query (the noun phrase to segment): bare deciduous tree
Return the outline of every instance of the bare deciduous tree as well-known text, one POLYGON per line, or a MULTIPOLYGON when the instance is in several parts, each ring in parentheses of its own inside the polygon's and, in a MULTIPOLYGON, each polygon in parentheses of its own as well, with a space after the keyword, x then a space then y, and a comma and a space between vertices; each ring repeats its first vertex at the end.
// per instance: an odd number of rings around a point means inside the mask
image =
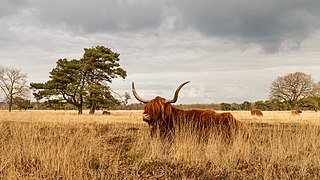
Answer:
POLYGON ((26 96, 29 91, 29 89, 27 85, 27 74, 23 73, 21 70, 12 68, 4 68, 0 70, 0 90, 4 93, 5 97, 8 101, 9 105, 9 110, 10 112, 12 108, 13 100, 16 98, 22 98, 26 96))
POLYGON ((313 88, 311 93, 313 97, 320 97, 320 82, 317 82, 313 84, 313 88))
POLYGON ((270 90, 270 97, 271 99, 275 99, 288 103, 291 107, 292 109, 296 105, 298 101, 307 97, 313 92, 314 82, 314 81, 311 75, 308 75, 302 72, 296 72, 280 77, 279 77, 273 81, 270 90))

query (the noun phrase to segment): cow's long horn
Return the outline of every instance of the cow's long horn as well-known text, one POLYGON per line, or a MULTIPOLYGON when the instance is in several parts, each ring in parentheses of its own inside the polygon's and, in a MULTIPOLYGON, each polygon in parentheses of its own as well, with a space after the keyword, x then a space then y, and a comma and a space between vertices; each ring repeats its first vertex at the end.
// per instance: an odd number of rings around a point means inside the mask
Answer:
POLYGON ((191 81, 188 81, 183 83, 176 89, 174 97, 172 100, 166 100, 165 103, 175 103, 177 101, 179 92, 182 87, 186 84, 190 82, 191 81))
POLYGON ((151 100, 146 100, 138 96, 135 89, 134 84, 134 82, 132 82, 132 91, 135 98, 139 101, 143 103, 147 103, 151 100))

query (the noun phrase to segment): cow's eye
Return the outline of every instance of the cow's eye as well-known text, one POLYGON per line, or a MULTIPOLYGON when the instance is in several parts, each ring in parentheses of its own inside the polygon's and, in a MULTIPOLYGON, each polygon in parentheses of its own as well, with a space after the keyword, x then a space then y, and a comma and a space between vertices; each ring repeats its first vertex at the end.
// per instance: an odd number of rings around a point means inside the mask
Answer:
POLYGON ((147 122, 150 122, 151 120, 150 116, 147 114, 143 114, 143 120, 147 122))

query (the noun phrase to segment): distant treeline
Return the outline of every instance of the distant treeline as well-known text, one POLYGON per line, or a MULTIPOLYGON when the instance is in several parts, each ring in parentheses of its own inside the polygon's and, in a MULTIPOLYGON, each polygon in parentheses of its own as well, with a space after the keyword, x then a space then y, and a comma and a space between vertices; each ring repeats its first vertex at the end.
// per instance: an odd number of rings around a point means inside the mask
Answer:
MULTIPOLYGON (((215 103, 209 104, 174 104, 178 107, 184 109, 208 109, 229 111, 236 110, 249 110, 253 108, 257 108, 266 111, 283 111, 292 109, 313 110, 318 111, 319 107, 320 98, 308 98, 299 101, 295 106, 296 107, 291 107, 288 103, 282 102, 275 100, 267 100, 263 101, 263 100, 252 102, 246 101, 242 103, 225 103, 213 104, 215 103)), ((22 102, 18 102, 14 104, 13 109, 25 110, 29 109, 40 110, 76 110, 77 108, 67 103, 60 101, 33 102, 27 101, 22 102)), ((134 103, 126 105, 119 105, 107 107, 100 108, 96 110, 142 110, 145 104, 139 103, 134 103)), ((4 110, 8 109, 8 103, 4 102, 0 102, 0 109, 4 110)))
MULTIPOLYGON (((245 101, 242 103, 220 103, 214 104, 216 103, 208 104, 176 104, 177 107, 185 109, 205 109, 222 110, 226 111, 241 110, 250 110, 254 108, 260 109, 264 111, 282 111, 294 109, 308 110, 312 110, 316 111, 319 109, 320 99, 319 97, 308 97, 308 98, 301 100, 300 100, 296 103, 294 107, 292 107, 289 103, 283 102, 276 100, 264 100, 266 101, 261 100, 254 102, 245 101)), ((110 110, 138 110, 143 109, 144 104, 129 104, 131 105, 122 106, 124 105, 110 107, 110 110)))

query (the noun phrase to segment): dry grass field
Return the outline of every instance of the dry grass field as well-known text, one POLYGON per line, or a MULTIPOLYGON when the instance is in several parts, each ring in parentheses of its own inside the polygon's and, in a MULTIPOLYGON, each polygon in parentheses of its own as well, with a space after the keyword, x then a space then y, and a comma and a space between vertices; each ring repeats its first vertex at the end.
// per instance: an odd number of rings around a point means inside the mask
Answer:
POLYGON ((0 179, 116 179, 320 179, 320 113, 310 112, 304 112, 298 116, 293 116, 288 112, 264 112, 264 117, 252 117, 249 111, 237 112, 232 112, 236 118, 244 123, 250 136, 246 138, 239 137, 230 145, 223 144, 216 137, 211 137, 208 143, 199 142, 188 131, 177 135, 173 144, 169 144, 156 139, 150 140, 148 126, 142 122, 142 111, 112 111, 110 116, 101 115, 101 111, 94 115, 79 115, 74 111, 14 111, 10 113, 6 111, 0 111, 0 179))

